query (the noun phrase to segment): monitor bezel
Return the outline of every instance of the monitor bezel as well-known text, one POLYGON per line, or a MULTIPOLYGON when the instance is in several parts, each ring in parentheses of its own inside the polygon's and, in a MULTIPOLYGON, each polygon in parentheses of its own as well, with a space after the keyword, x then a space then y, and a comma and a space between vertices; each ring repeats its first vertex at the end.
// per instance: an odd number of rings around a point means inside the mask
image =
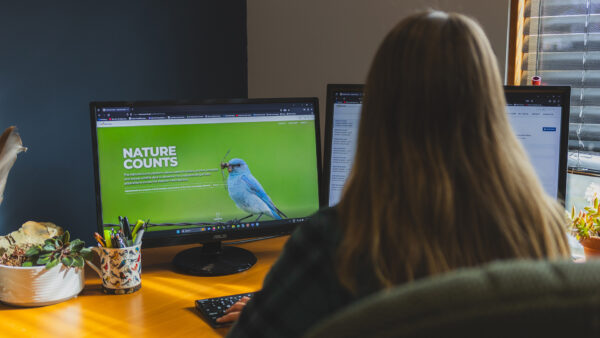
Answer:
POLYGON ((537 93, 547 95, 551 95, 552 94, 561 96, 561 127, 559 151, 559 172, 557 200, 564 208, 566 197, 566 187, 568 167, 568 146, 569 124, 570 110, 571 88, 570 86, 516 86, 504 85, 504 91, 506 100, 508 103, 508 95, 512 93, 518 94, 529 93, 537 93))
MULTIPOLYGON (((98 145, 96 123, 96 108, 109 107, 117 107, 177 105, 207 105, 240 104, 291 103, 313 103, 315 117, 314 124, 316 149, 317 179, 317 184, 319 191, 322 186, 322 167, 319 110, 318 97, 299 97, 297 98, 264 98, 242 99, 221 99, 187 100, 133 101, 93 101, 89 102, 92 144, 92 153, 94 170, 97 230, 101 234, 103 229, 102 214, 102 207, 99 172, 98 145)), ((146 248, 190 244, 198 244, 245 239, 286 235, 291 233, 295 228, 304 222, 270 225, 259 228, 253 228, 231 231, 220 231, 167 236, 158 238, 149 236, 144 238, 142 247, 146 248)), ((323 207, 322 193, 318 192, 319 208, 323 207)))
POLYGON ((329 141, 324 143, 324 153, 322 181, 323 185, 321 189, 323 195, 321 198, 322 202, 325 205, 329 206, 330 183, 331 163, 331 157, 332 147, 331 143, 333 127, 333 117, 334 111, 335 92, 343 91, 352 92, 364 92, 364 84, 328 84, 327 86, 326 107, 324 141, 329 141))

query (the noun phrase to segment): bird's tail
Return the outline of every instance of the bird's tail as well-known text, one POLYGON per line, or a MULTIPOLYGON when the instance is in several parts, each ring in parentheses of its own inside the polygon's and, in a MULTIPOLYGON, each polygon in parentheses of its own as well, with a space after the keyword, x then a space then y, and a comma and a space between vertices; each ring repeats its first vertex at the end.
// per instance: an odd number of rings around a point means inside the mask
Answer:
POLYGON ((268 206, 271 212, 271 216, 275 219, 280 220, 284 218, 289 218, 271 202, 272 203, 267 203, 268 206))
POLYGON ((271 211, 273 218, 278 219, 288 218, 287 217, 287 215, 283 213, 284 212, 280 210, 274 205, 270 205, 269 208, 271 211))

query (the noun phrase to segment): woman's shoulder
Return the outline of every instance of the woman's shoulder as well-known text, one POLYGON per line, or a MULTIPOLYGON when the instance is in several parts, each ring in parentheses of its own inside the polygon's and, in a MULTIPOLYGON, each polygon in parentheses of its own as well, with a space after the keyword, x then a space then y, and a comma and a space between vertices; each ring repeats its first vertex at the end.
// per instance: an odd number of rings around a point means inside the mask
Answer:
POLYGON ((325 208, 312 215, 308 221, 298 226, 288 241, 280 257, 266 276, 262 290, 257 293, 244 309, 238 322, 228 334, 232 337, 291 337, 302 336, 307 329, 352 301, 353 297, 339 283, 334 266, 334 256, 337 245, 337 213, 334 208, 325 208))

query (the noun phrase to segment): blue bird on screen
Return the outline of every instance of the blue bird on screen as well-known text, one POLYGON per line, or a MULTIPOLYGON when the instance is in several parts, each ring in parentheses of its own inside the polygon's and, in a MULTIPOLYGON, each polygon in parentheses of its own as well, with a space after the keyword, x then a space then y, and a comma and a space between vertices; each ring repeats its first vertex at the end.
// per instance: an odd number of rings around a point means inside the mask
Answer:
POLYGON ((258 221, 263 215, 267 215, 277 220, 288 217, 283 212, 276 207, 261 185, 251 173, 245 161, 241 159, 235 158, 226 163, 222 163, 221 168, 227 168, 229 175, 227 181, 227 187, 229 195, 238 208, 251 214, 237 221, 245 219, 254 215, 258 215, 255 221, 258 221))

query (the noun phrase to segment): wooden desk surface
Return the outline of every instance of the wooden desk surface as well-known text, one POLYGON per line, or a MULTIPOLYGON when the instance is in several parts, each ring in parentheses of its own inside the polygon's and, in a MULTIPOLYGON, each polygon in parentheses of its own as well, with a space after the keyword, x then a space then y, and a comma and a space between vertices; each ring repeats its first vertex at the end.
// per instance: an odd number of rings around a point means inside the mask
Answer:
POLYGON ((251 269, 244 272, 226 276, 214 277, 203 277, 184 275, 174 271, 170 262, 174 255, 180 251, 193 246, 185 246, 145 249, 142 253, 143 262, 142 287, 140 291, 129 295, 104 295, 101 289, 101 281, 91 269, 86 269, 86 285, 78 297, 55 305, 36 308, 16 308, 0 303, 0 336, 20 337, 25 336, 73 337, 164 336, 220 337, 225 335, 228 329, 212 329, 196 312, 193 300, 256 291, 260 289, 265 275, 279 255, 284 244, 288 237, 283 237, 238 245, 253 252, 259 260, 251 269))

